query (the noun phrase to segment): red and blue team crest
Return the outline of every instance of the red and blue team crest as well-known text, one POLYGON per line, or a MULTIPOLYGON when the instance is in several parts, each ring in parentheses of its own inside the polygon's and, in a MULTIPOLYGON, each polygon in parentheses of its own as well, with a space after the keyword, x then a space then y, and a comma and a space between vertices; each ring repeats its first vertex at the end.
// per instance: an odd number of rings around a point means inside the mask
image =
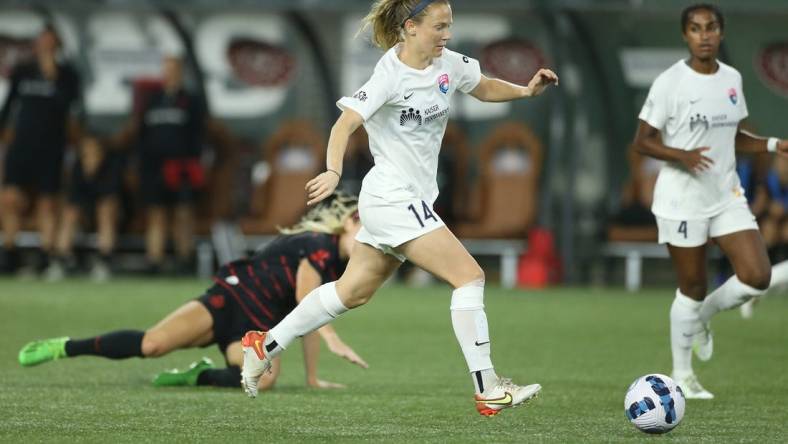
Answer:
POLYGON ((733 105, 736 105, 738 101, 738 97, 737 92, 735 88, 730 88, 728 91, 728 96, 730 100, 733 105))
POLYGON ((448 74, 443 73, 439 78, 438 81, 438 86, 440 91, 445 94, 449 91, 449 79, 448 74))

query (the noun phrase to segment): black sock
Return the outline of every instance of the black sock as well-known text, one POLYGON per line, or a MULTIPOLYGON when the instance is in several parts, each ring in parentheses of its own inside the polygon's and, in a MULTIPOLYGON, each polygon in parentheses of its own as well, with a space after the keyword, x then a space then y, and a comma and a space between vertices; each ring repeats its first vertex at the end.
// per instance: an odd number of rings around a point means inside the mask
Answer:
POLYGON ((207 385, 221 387, 239 387, 241 378, 241 369, 237 366, 231 366, 223 369, 209 369, 205 370, 198 375, 197 385, 207 385))
POLYGON ((66 355, 70 357, 84 355, 89 355, 100 356, 112 359, 123 359, 131 357, 143 357, 141 350, 142 339, 145 333, 143 331, 131 330, 121 330, 112 332, 91 338, 80 340, 70 340, 66 342, 65 347, 66 355))

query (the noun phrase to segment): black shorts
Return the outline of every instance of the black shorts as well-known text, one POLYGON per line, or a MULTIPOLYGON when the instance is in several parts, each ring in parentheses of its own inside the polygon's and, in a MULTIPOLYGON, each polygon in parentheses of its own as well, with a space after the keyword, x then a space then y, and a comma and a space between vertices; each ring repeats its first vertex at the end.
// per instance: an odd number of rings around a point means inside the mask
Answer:
POLYGON ((116 155, 108 155, 93 177, 85 177, 79 160, 75 164, 72 172, 71 183, 69 189, 69 202, 82 208, 88 210, 92 210, 95 206, 96 202, 102 199, 119 195, 122 186, 123 174, 123 162, 121 156, 116 155))
POLYGON ((46 195, 56 194, 61 191, 64 150, 60 149, 31 151, 21 147, 16 147, 12 145, 7 152, 4 165, 3 185, 20 187, 26 190, 33 190, 46 195))
POLYGON ((140 180, 140 192, 144 206, 168 206, 180 204, 193 204, 199 199, 202 187, 202 175, 196 180, 192 180, 185 169, 183 174, 175 173, 178 177, 174 178, 167 171, 166 160, 141 159, 140 180))
POLYGON ((247 331, 254 330, 261 330, 247 316, 233 295, 220 285, 216 284, 211 287, 201 296, 196 299, 204 305, 211 315, 213 319, 213 331, 214 341, 218 346, 224 355, 228 346, 233 342, 240 341, 247 331))

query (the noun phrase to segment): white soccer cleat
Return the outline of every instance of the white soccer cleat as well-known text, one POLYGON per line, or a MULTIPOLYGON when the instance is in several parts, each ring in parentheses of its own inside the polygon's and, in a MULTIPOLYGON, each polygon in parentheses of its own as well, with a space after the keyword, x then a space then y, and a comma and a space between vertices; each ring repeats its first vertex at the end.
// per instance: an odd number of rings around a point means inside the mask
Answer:
POLYGON ((268 332, 254 331, 248 331, 242 339, 242 345, 244 357, 244 361, 241 374, 242 378, 241 382, 245 392, 249 397, 254 398, 257 396, 260 376, 271 368, 271 361, 265 352, 265 339, 268 332))
POLYGON ((710 327, 710 323, 701 323, 702 330, 694 336, 693 343, 693 349, 697 357, 702 361, 707 361, 711 359, 713 352, 713 335, 710 327))
POLYGON ((671 377, 681 389, 686 399, 713 399, 714 395, 703 387, 699 382, 696 375, 692 374, 682 378, 678 378, 674 376, 671 377))
POLYGON ((493 416, 499 413, 502 409, 518 406, 536 397, 542 388, 539 384, 533 384, 525 386, 519 386, 512 383, 511 379, 499 377, 498 381, 496 385, 488 389, 482 394, 475 394, 476 408, 479 413, 484 416, 493 416))

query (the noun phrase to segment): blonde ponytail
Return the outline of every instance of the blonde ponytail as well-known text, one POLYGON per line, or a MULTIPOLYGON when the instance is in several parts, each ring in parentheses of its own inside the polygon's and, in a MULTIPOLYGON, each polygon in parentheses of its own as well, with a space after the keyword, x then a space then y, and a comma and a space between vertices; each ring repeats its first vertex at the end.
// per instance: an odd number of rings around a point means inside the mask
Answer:
MULTIPOLYGON (((376 0, 366 17, 362 21, 363 25, 356 35, 363 33, 367 28, 372 28, 372 43, 384 50, 388 50, 399 42, 404 40, 403 27, 405 21, 409 18, 419 23, 422 20, 428 8, 425 8, 412 17, 410 15, 420 2, 420 0, 376 0)), ((432 3, 442 2, 448 3, 448 0, 438 0, 432 3)))

